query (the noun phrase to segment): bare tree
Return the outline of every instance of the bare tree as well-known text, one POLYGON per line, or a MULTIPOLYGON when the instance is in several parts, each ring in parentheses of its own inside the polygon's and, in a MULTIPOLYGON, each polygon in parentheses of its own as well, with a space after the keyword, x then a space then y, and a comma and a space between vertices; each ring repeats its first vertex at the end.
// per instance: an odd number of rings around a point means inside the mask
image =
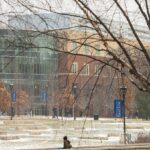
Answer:
MULTIPOLYGON (((139 18, 131 18, 130 12, 128 10, 128 3, 122 0, 123 1, 112 0, 108 6, 112 5, 107 12, 102 11, 102 13, 98 12, 97 14, 94 8, 90 7, 91 1, 78 0, 74 0, 74 6, 76 2, 76 4, 82 12, 83 15, 65 13, 55 12, 68 17, 72 17, 77 18, 84 21, 84 24, 80 22, 75 23, 77 26, 86 29, 91 29, 91 31, 95 32, 96 38, 97 41, 101 41, 103 45, 100 51, 104 51, 110 56, 112 60, 116 62, 115 65, 108 63, 106 64, 112 67, 118 71, 122 73, 121 66, 125 69, 125 73, 129 80, 141 90, 149 92, 149 83, 150 85, 149 76, 149 69, 147 75, 143 74, 143 71, 137 63, 140 56, 142 60, 147 66, 148 69, 150 63, 149 48, 146 39, 142 39, 142 33, 149 32, 150 27, 149 26, 149 2, 146 0, 142 2, 138 0, 133 0, 132 2, 135 7, 136 5, 136 14, 140 14, 140 17, 143 22, 143 26, 139 30, 135 20, 139 18), (123 22, 121 25, 116 21, 114 19, 119 12, 119 16, 123 22), (110 20, 103 18, 103 13, 108 13, 110 20), (112 46, 112 42, 116 46, 114 47, 112 46), (127 31, 129 33, 123 33, 127 31), (126 34, 130 34, 130 38, 128 35, 126 34), (118 68, 116 65, 117 62, 118 68), (112 12, 111 14, 108 12, 112 12)), ((40 10, 44 12, 54 12, 54 9, 52 9, 52 4, 46 0, 40 1, 40 5, 36 3, 32 3, 31 1, 16 0, 16 5, 21 6, 25 10, 39 17, 44 23, 48 31, 49 26, 46 20, 47 18, 39 15, 38 13, 40 10), (45 8, 42 7, 45 5, 45 8)), ((74 39, 58 36, 59 39, 64 38, 68 41, 77 42, 74 37, 74 39)), ((91 47, 90 44, 86 44, 87 39, 92 37, 86 37, 85 41, 79 42, 79 44, 87 45, 87 46, 91 47)), ((9 5, 14 6, 9 0, 9 5)), ((34 26, 35 30, 37 28, 34 26)), ((94 2, 97 3, 99 2, 94 2)), ((102 62, 105 63, 107 62, 102 62)))
MULTIPOLYGON (((65 59, 69 55, 73 56, 71 59, 73 64, 76 57, 85 57, 90 60, 86 64, 91 64, 94 62, 98 63, 97 73, 94 72, 85 82, 82 81, 82 86, 80 90, 87 89, 91 92, 85 93, 90 100, 87 104, 88 109, 95 91, 99 85, 109 87, 109 86, 105 81, 103 84, 98 82, 102 76, 106 76, 102 73, 111 68, 111 72, 109 80, 110 86, 115 88, 109 88, 105 91, 111 91, 111 98, 116 88, 116 84, 114 85, 114 81, 121 83, 121 75, 125 76, 125 80, 129 81, 139 89, 146 92, 150 93, 150 62, 149 41, 148 41, 150 29, 150 14, 149 9, 150 5, 148 1, 132 0, 132 4, 134 5, 135 9, 131 15, 129 8, 129 2, 124 0, 113 0, 104 2, 103 0, 99 1, 81 0, 72 0, 73 9, 76 8, 79 13, 64 12, 57 8, 66 7, 59 2, 60 1, 51 2, 47 0, 42 0, 37 3, 36 2, 21 0, 11 1, 5 0, 5 3, 10 6, 8 27, 13 31, 19 29, 23 29, 36 31, 36 34, 26 34, 27 39, 44 35, 52 37, 57 41, 57 47, 53 47, 44 44, 40 45, 32 40, 28 40, 24 46, 35 48, 44 48, 50 51, 57 52, 65 59), (64 19, 72 25, 64 26, 63 22, 60 21, 64 19), (104 3, 103 7, 101 7, 101 11, 96 10, 96 7, 100 5, 104 3), (83 47, 87 48, 88 54, 83 53, 83 47), (102 53, 97 58, 94 54, 98 52, 102 53), (75 45, 74 48, 67 48, 70 44, 75 45), (62 16, 59 18, 53 18, 54 15, 62 16), (143 21, 143 25, 138 25, 139 21, 143 21), (97 48, 97 43, 100 43, 100 48, 97 48), (52 13, 47 15, 40 14, 43 13, 52 13), (97 75, 96 79, 93 79, 96 73, 97 75), (37 20, 39 21, 32 21, 37 20)), ((79 75, 83 73, 85 66, 80 67, 80 71, 76 75, 78 76, 73 79, 75 83, 79 75)), ((67 69, 69 74, 69 67, 71 70, 71 64, 67 69)), ((69 87, 71 88, 71 86, 65 78, 69 87)), ((21 47, 24 45, 16 45, 21 47)), ((103 99, 105 99, 105 95, 103 99)))
MULTIPOLYGON (((146 45, 144 41, 140 36, 140 34, 137 29, 135 24, 133 23, 128 14, 128 13, 119 1, 115 0, 113 2, 115 6, 116 4, 116 9, 118 9, 124 18, 128 28, 131 32, 133 37, 130 41, 125 35, 121 34, 117 35, 117 33, 113 31, 113 26, 112 28, 110 23, 109 26, 103 21, 101 17, 100 17, 90 8, 88 4, 81 0, 77 1, 75 1, 85 14, 86 18, 96 32, 99 37, 102 41, 105 47, 105 49, 108 53, 119 66, 123 66, 125 71, 124 73, 133 84, 137 86, 141 90, 149 92, 150 88, 149 73, 150 58, 149 53, 149 49, 146 45), (136 55, 140 55, 142 56, 141 61, 145 61, 146 65, 147 65, 148 75, 144 75, 143 71, 137 63, 137 60, 140 58, 136 55), (112 40, 118 47, 120 51, 118 53, 110 47, 109 40, 112 40), (104 30, 107 34, 107 38, 102 31, 104 30)), ((141 13, 141 16, 146 23, 146 27, 149 32, 149 8, 148 1, 142 2, 135 0, 134 3, 136 3, 139 8, 139 13, 141 13), (145 12, 145 8, 146 6, 146 10, 145 12)), ((115 66, 117 71, 122 72, 121 67, 120 68, 115 66)), ((121 28, 120 31, 118 32, 121 32, 121 28)))

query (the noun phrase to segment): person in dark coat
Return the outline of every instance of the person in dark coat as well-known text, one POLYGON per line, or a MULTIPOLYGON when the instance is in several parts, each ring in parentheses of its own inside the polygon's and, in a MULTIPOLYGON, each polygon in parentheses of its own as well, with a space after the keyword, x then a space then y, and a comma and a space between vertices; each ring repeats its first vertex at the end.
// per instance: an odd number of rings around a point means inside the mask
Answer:
POLYGON ((67 136, 64 136, 63 139, 64 145, 63 149, 68 149, 72 148, 71 142, 68 140, 67 136))
POLYGON ((53 107, 53 118, 57 117, 56 118, 58 119, 58 115, 57 108, 55 107, 53 107))

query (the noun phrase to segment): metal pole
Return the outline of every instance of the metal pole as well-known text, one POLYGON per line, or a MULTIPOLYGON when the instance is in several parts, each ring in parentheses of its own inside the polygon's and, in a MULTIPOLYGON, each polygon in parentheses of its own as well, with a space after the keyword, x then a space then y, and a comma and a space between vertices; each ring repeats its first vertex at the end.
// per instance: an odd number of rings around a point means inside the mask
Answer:
POLYGON ((125 94, 123 94, 123 114, 124 114, 123 118, 123 122, 124 136, 124 144, 126 144, 126 124, 125 111, 126 113, 125 108, 125 94))
POLYGON ((72 107, 73 110, 72 111, 74 120, 75 120, 74 113, 74 102, 73 105, 73 109, 72 107))
POLYGON ((77 90, 77 85, 75 83, 73 86, 74 99, 73 108, 73 117, 75 121, 76 119, 76 111, 75 113, 76 109, 75 111, 76 98, 77 94, 76 96, 77 92, 76 94, 77 90))
POLYGON ((11 115, 10 120, 14 119, 13 118, 13 106, 12 99, 13 101, 12 97, 13 85, 13 84, 8 85, 10 86, 11 98, 11 115))
POLYGON ((10 118, 12 121, 13 117, 13 110, 12 99, 11 102, 11 118, 10 118))
POLYGON ((75 103, 74 101, 73 108, 73 114, 74 120, 76 120, 75 109, 75 103))
POLYGON ((47 97, 46 100, 46 116, 48 116, 47 107, 47 97))
POLYGON ((76 119, 76 108, 75 110, 76 106, 75 103, 76 105, 77 93, 77 83, 73 83, 72 86, 72 90, 74 98, 74 102, 72 108, 73 106, 72 110, 72 114, 75 121, 76 119))
POLYGON ((45 101, 46 105, 46 107, 45 105, 46 109, 45 112, 46 110, 45 115, 48 116, 48 109, 47 107, 48 103, 47 105, 48 100, 47 102, 48 98, 48 92, 47 94, 48 88, 47 90, 48 86, 46 84, 45 89, 45 97, 46 103, 45 101))

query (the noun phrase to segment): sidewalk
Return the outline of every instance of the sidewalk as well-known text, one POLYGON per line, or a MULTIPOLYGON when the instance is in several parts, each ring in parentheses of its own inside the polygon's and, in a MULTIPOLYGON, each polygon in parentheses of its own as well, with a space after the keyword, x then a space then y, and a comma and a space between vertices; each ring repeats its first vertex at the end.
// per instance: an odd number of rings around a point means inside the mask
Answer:
MULTIPOLYGON (((142 144, 137 144, 123 145, 116 145, 104 146, 90 147, 78 147, 70 149, 71 150, 150 150, 150 143, 144 143, 142 144)), ((48 148, 46 149, 29 149, 32 150, 59 150, 63 148, 48 148)))
MULTIPOLYGON (((0 119, 0 150, 41 150, 55 149, 53 147, 63 147, 63 136, 67 135, 73 147, 81 147, 77 149, 93 150, 84 146, 89 146, 95 149, 104 149, 104 147, 113 149, 115 144, 115 146, 121 144, 121 136, 123 133, 123 123, 121 120, 117 120, 113 118, 99 118, 99 120, 95 120, 92 118, 77 118, 77 120, 73 120, 73 118, 56 119, 52 119, 51 117, 40 116, 32 117, 22 116, 20 117, 16 117, 12 120, 8 117, 0 119)), ((127 133, 131 134, 132 138, 132 141, 134 141, 138 133, 146 133, 150 132, 150 121, 146 121, 138 120, 127 119, 126 125, 127 133)), ((73 148, 76 149, 78 148, 73 148)))

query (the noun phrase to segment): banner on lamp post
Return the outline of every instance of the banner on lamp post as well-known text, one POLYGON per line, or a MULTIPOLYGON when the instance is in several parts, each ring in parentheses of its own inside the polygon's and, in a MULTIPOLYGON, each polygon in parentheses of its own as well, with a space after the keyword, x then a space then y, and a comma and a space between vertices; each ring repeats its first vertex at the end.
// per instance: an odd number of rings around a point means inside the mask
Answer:
POLYGON ((11 94, 11 98, 12 102, 16 102, 16 91, 13 91, 11 94))
POLYGON ((114 102, 114 117, 118 118, 122 118, 123 116, 123 101, 120 99, 115 99, 114 102))
POLYGON ((48 95, 47 91, 44 91, 43 89, 42 94, 42 100, 47 100, 48 99, 48 95))

